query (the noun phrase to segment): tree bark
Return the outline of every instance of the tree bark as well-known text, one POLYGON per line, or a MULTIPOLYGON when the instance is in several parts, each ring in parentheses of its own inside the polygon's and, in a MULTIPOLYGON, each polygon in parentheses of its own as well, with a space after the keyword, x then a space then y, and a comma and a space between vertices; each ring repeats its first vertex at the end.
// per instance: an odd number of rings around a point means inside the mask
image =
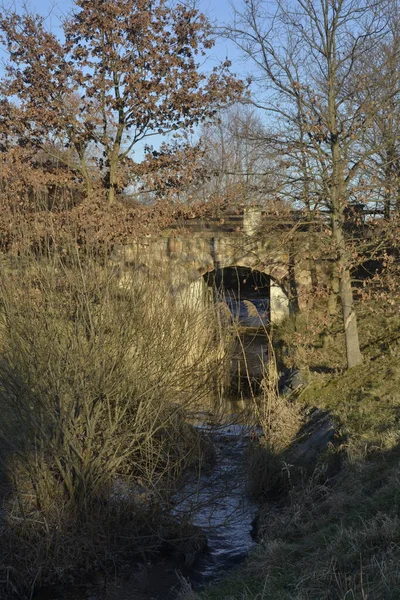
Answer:
POLYGON ((119 155, 121 146, 122 137, 123 129, 123 125, 119 125, 113 145, 109 155, 109 168, 106 181, 108 202, 111 204, 115 202, 117 198, 118 186, 119 155))
POLYGON ((340 281, 338 275, 337 263, 335 263, 332 268, 332 272, 330 272, 330 283, 328 301, 328 313, 332 316, 337 315, 338 311, 338 300, 340 293, 340 281))
POLYGON ((107 187, 108 203, 112 204, 116 201, 117 193, 117 163, 112 159, 110 162, 109 172, 108 176, 107 187))
POLYGON ((357 322, 351 283, 350 262, 344 231, 344 210, 346 203, 346 186, 344 174, 345 162, 342 153, 340 141, 341 132, 338 126, 337 92, 338 53, 336 43, 337 16, 333 22, 331 34, 327 36, 327 63, 328 85, 328 109, 329 139, 332 162, 332 168, 330 186, 330 198, 332 214, 332 230, 337 252, 337 267, 340 284, 339 289, 343 318, 347 363, 347 367, 351 368, 362 363, 362 357, 359 342, 357 322))
POLYGON ((295 259, 296 252, 294 240, 292 239, 289 246, 288 284, 289 298, 289 310, 290 314, 296 314, 299 312, 298 291, 296 276, 295 259))
POLYGON ((356 313, 354 307, 354 301, 351 281, 351 277, 345 239, 340 215, 337 214, 333 216, 333 229, 335 241, 338 249, 338 258, 339 278, 340 284, 339 289, 343 318, 345 339, 347 363, 348 369, 357 366, 363 362, 359 341, 356 313))
POLYGON ((349 369, 362 363, 362 357, 360 349, 357 324, 351 280, 350 265, 350 259, 344 233, 344 196, 343 165, 340 159, 340 150, 337 142, 333 142, 332 147, 333 162, 332 185, 332 223, 333 235, 336 246, 337 254, 337 265, 339 277, 339 292, 342 310, 345 339, 347 363, 349 369))
POLYGON ((92 191, 92 181, 86 164, 82 159, 81 161, 81 165, 83 178, 85 183, 86 193, 88 197, 92 191))
POLYGON ((385 179, 385 185, 384 208, 384 219, 389 220, 391 216, 391 205, 393 190, 394 174, 395 152, 392 141, 390 141, 386 152, 385 179))

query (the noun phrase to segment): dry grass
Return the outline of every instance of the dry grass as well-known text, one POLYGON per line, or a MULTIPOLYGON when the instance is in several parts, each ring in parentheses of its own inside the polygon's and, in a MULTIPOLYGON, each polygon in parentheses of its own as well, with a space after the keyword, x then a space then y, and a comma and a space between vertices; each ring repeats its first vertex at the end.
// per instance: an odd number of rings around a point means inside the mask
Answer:
POLYGON ((314 374, 312 384, 302 394, 302 401, 332 412, 344 434, 340 450, 344 461, 342 469, 329 477, 329 456, 322 456, 315 471, 291 487, 285 504, 264 503, 260 521, 261 541, 242 570, 200 595, 203 600, 258 600, 266 597, 281 600, 398 600, 400 587, 400 497, 399 490, 400 434, 399 425, 400 407, 398 362, 400 357, 399 317, 397 310, 386 310, 386 316, 375 312, 373 304, 361 313, 360 326, 364 342, 365 364, 344 373, 314 374))
POLYGON ((268 497, 279 495, 288 490, 290 486, 290 476, 285 459, 285 452, 295 440, 302 422, 301 409, 290 396, 282 396, 279 392, 279 376, 275 354, 270 337, 269 342, 268 362, 266 363, 262 386, 262 395, 252 398, 253 411, 257 424, 261 426, 263 433, 261 438, 253 440, 248 452, 249 492, 251 496, 259 501, 268 497))
POLYGON ((174 491, 176 480, 185 469, 201 462, 204 447, 200 437, 185 421, 186 412, 203 404, 213 393, 221 362, 221 343, 216 316, 210 311, 175 301, 169 291, 167 281, 133 269, 129 284, 122 282, 118 269, 106 265, 95 256, 82 258, 73 248, 67 255, 54 252, 39 256, 28 255, 3 271, 0 282, 0 329, 1 351, 0 386, 0 455, 3 483, 2 544, 0 556, 0 579, 4 589, 20 598, 28 597, 37 585, 47 582, 64 581, 80 572, 106 568, 124 554, 157 549, 168 535, 169 496, 174 491))

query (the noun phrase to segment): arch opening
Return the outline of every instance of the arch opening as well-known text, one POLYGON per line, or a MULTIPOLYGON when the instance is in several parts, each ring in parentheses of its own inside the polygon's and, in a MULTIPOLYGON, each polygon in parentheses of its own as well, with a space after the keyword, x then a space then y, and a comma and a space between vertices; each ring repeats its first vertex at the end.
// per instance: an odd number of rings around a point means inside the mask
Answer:
POLYGON ((206 273, 203 277, 207 285, 209 299, 226 305, 229 310, 232 321, 235 325, 235 340, 232 350, 230 365, 230 393, 232 397, 248 397, 259 392, 265 375, 268 358, 268 329, 270 324, 280 322, 289 313, 289 304, 288 299, 282 288, 266 273, 243 266, 229 266, 206 273))
POLYGON ((232 316, 241 326, 248 327, 262 327, 269 324, 271 315, 270 312, 270 300, 271 278, 263 272, 242 266, 228 266, 230 267, 220 268, 205 274, 204 278, 210 291, 210 296, 216 301, 223 301, 228 307, 232 316))

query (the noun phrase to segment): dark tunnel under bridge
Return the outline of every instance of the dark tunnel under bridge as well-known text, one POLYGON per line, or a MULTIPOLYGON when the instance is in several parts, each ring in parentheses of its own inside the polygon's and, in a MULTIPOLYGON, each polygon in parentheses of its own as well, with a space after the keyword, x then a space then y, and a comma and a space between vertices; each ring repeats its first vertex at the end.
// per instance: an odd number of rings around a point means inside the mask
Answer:
POLYGON ((231 394, 242 396, 247 396, 259 392, 268 358, 268 334, 270 322, 276 322, 278 315, 280 320, 285 316, 288 304, 286 295, 270 276, 263 272, 243 266, 227 266, 207 273, 203 276, 209 291, 209 295, 216 303, 225 304, 228 309, 237 334, 231 362, 231 394))

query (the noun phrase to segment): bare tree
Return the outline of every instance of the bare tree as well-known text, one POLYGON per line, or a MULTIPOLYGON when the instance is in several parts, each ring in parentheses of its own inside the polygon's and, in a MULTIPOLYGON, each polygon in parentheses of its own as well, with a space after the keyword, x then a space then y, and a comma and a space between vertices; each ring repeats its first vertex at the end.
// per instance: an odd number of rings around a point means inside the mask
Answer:
POLYGON ((276 162, 273 149, 265 144, 266 131, 260 116, 252 106, 237 104, 220 112, 219 117, 215 122, 204 126, 201 133, 201 140, 204 150, 203 164, 208 177, 207 183, 202 187, 203 195, 236 200, 241 203, 264 203, 269 195, 276 189, 276 162))
MULTIPOLYGON (((268 113, 276 142, 280 143, 287 155, 294 154, 297 158, 297 173, 316 193, 313 205, 323 205, 330 215, 332 245, 340 285, 339 294, 342 308, 348 368, 362 363, 351 280, 352 252, 346 239, 344 226, 347 207, 357 196, 361 170, 376 150, 364 142, 367 134, 379 111, 383 111, 393 98, 393 89, 380 94, 379 107, 376 101, 377 91, 381 86, 381 78, 368 78, 360 74, 360 67, 373 51, 375 45, 383 41, 388 32, 387 7, 385 3, 366 0, 278 0, 268 4, 262 0, 247 0, 241 8, 235 8, 235 22, 221 32, 230 37, 253 62, 256 72, 254 79, 255 95, 254 104, 268 113)), ((310 190, 303 186, 303 191, 308 203, 312 197, 310 190)), ((292 175, 296 172, 292 162, 290 168, 292 175)), ((379 60, 384 64, 386 59, 383 55, 379 60)))
POLYGON ((366 57, 360 75, 365 78, 380 81, 380 85, 376 90, 375 102, 379 108, 367 137, 367 142, 371 149, 377 149, 370 159, 365 170, 365 177, 372 192, 369 199, 375 206, 378 212, 383 211, 384 219, 390 219, 393 214, 400 211, 400 78, 399 69, 400 47, 400 18, 398 2, 392 2, 390 6, 390 18, 388 18, 388 33, 375 50, 375 55, 366 57))

